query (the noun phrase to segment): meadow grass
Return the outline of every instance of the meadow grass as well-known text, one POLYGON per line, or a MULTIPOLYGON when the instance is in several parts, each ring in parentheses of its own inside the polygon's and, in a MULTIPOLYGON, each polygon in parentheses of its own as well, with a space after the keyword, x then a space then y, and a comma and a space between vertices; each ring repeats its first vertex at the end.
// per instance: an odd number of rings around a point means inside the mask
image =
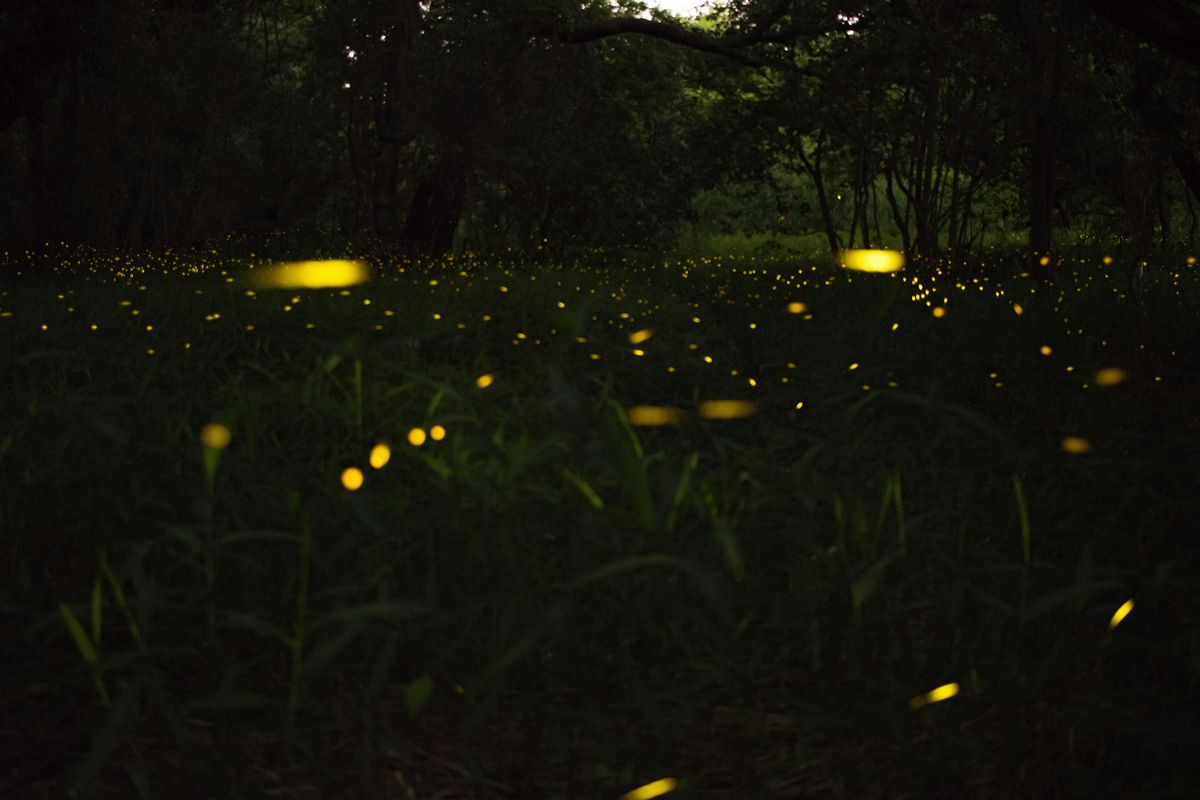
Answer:
POLYGON ((989 264, 857 275, 827 263, 708 259, 654 265, 612 262, 533 266, 469 257, 422 265, 379 262, 371 282, 340 289, 252 289, 257 256, 206 254, 72 255, 0 293, 0 541, 2 548, 4 751, 12 757, 0 794, 27 797, 616 797, 666 777, 679 798, 1182 797, 1197 781, 1200 632, 1195 520, 1200 518, 1200 269, 1178 256, 1137 277, 1086 253, 1056 266, 1050 284, 989 264))

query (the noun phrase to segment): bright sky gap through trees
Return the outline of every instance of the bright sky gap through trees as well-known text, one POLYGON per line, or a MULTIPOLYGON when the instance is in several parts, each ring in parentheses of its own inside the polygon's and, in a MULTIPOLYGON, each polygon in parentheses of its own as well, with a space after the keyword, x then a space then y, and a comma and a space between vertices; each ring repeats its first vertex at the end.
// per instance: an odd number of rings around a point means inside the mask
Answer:
POLYGON ((688 17, 696 16, 705 11, 708 4, 699 0, 652 0, 646 4, 651 7, 655 7, 681 16, 688 17))

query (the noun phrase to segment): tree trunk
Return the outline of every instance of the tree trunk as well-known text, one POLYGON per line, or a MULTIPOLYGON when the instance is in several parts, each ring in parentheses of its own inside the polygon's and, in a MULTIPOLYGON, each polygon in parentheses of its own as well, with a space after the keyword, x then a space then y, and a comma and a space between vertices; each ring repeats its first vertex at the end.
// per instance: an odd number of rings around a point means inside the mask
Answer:
POLYGON ((395 32, 389 39, 389 52, 376 90, 374 141, 371 147, 371 205, 372 225, 376 236, 385 243, 397 243, 400 239, 399 165, 402 143, 407 137, 402 128, 403 111, 413 92, 411 85, 415 77, 408 58, 419 32, 421 9, 418 0, 403 0, 397 4, 394 21, 395 32))
POLYGON ((453 244, 453 237, 461 218, 466 194, 466 182, 463 167, 452 160, 444 159, 419 181, 409 206, 404 230, 400 238, 401 247, 408 253, 430 256, 437 256, 448 252, 453 244))
POLYGON ((893 180, 896 179, 894 153, 891 161, 890 161, 885 172, 885 194, 896 226, 901 235, 905 257, 911 257, 913 253, 913 246, 908 221, 908 206, 905 207, 905 214, 901 214, 900 207, 893 188, 893 180))
POLYGON ((831 253, 836 253, 841 250, 841 244, 837 235, 832 216, 832 212, 824 185, 821 164, 825 133, 822 129, 818 134, 816 147, 811 161, 804 151, 803 141, 801 142, 797 152, 802 165, 814 182, 823 225, 831 253))
POLYGON ((1181 147, 1176 147, 1171 154, 1172 161, 1178 170, 1184 182, 1192 197, 1200 203, 1200 160, 1195 153, 1188 149, 1181 147))
POLYGON ((1043 36, 1040 30, 1033 37, 1038 46, 1034 51, 1036 68, 1036 95, 1033 104, 1029 177, 1030 244, 1031 267, 1035 277, 1044 278, 1049 276, 1048 260, 1053 249, 1053 221, 1057 131, 1056 109, 1060 101, 1063 63, 1064 31, 1060 28, 1051 39, 1043 36))

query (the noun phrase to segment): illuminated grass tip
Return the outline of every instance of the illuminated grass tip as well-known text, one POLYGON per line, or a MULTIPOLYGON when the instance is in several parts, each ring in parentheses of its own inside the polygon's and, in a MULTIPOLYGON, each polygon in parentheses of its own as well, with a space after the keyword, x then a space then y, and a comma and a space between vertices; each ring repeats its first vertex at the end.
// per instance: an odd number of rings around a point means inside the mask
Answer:
POLYGON ((896 272, 902 269, 905 262, 904 255, 898 251, 873 249, 842 250, 839 255, 842 267, 855 271, 875 273, 889 273, 896 272))
POLYGON ((369 280, 369 270, 364 262, 352 260, 321 260, 313 261, 283 262, 253 273, 253 280, 258 288, 306 288, 311 289, 349 286, 363 283, 369 280))
POLYGON ((204 447, 214 450, 222 450, 230 444, 231 437, 231 433, 229 428, 222 424, 216 423, 211 423, 206 425, 201 429, 200 436, 200 440, 204 447))
POLYGON ((636 426, 658 426, 679 424, 684 417, 684 412, 678 408, 662 406, 641 405, 629 408, 627 413, 629 424, 636 426))
POLYGON ((664 778, 644 785, 627 793, 622 796, 621 800, 649 800, 666 794, 673 791, 677 786, 677 781, 673 778, 664 778))

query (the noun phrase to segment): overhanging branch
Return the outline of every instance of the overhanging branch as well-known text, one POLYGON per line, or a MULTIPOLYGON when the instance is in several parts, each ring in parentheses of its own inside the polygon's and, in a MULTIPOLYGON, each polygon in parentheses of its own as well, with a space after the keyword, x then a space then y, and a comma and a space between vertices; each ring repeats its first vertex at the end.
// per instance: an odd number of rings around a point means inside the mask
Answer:
POLYGON ((775 25, 792 7, 792 0, 780 0, 766 13, 754 20, 751 28, 741 33, 713 36, 674 24, 640 18, 612 18, 574 28, 548 24, 534 34, 568 44, 581 44, 623 34, 637 34, 655 38, 700 51, 723 56, 749 66, 779 66, 746 50, 752 46, 763 43, 792 43, 798 33, 791 29, 776 30, 775 25))
POLYGON ((761 66, 766 62, 739 49, 748 45, 733 41, 744 37, 714 37, 672 24, 638 18, 615 18, 577 28, 553 30, 544 32, 559 42, 571 44, 581 44, 623 34, 639 34, 660 39, 700 51, 721 55, 751 66, 761 66))

